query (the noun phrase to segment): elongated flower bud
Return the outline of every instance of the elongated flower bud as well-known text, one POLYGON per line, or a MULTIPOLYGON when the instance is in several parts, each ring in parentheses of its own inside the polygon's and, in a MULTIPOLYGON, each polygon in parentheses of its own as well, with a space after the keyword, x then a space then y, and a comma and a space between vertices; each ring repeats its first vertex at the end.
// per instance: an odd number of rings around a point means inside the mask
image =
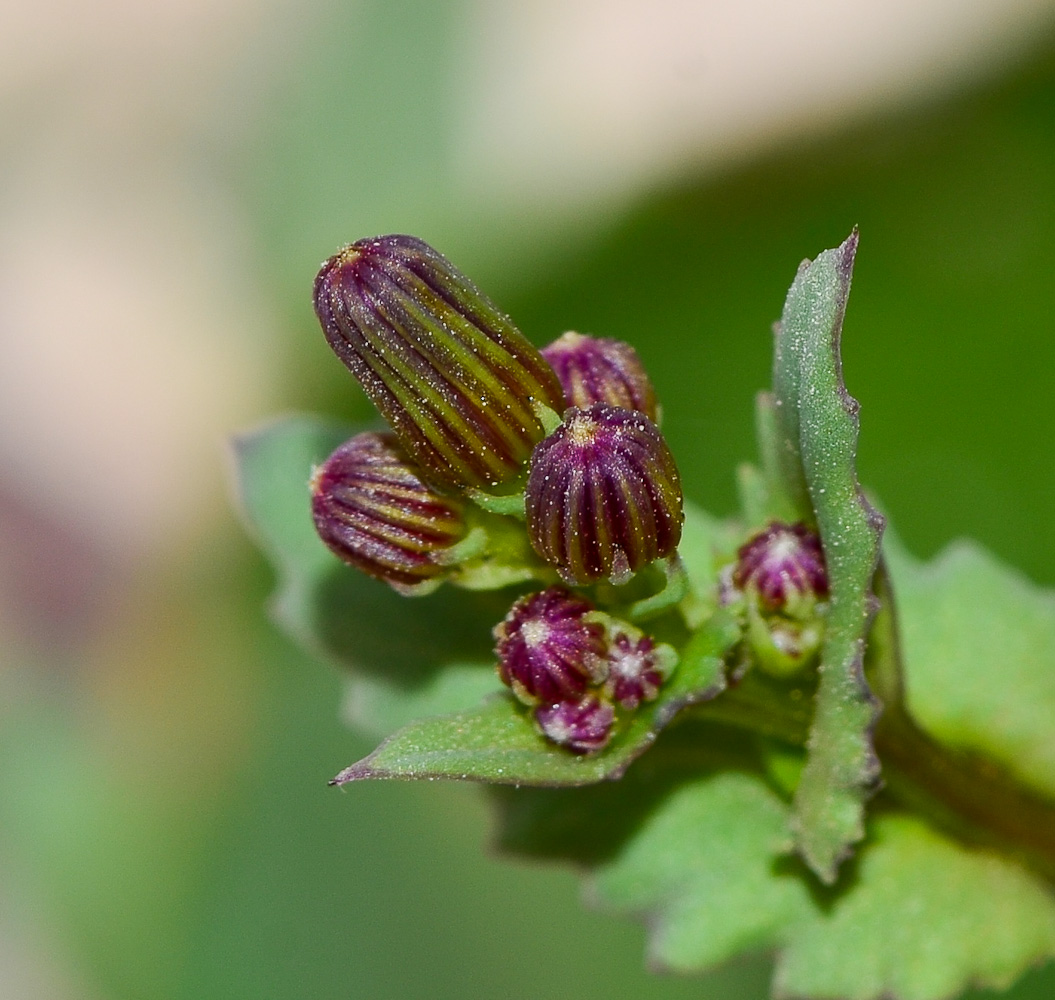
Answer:
POLYGON ((589 603, 559 587, 552 588, 521 598, 514 604, 506 618, 494 630, 499 676, 525 704, 552 703, 569 699, 576 700, 584 694, 589 683, 604 680, 605 660, 604 627, 585 618, 593 609, 589 603))
POLYGON ((674 553, 680 540, 683 517, 680 478, 671 452, 656 426, 643 414, 601 403, 585 409, 571 408, 565 413, 562 425, 533 451, 525 500, 527 527, 532 546, 541 557, 555 566, 565 581, 576 586, 605 578, 620 584, 653 560, 674 553))
POLYGON ((589 694, 577 701, 565 701, 536 708, 535 713, 536 722, 544 735, 553 742, 579 754, 594 752, 603 748, 610 739, 614 721, 614 709, 610 702, 593 694, 589 694))
POLYGON ((733 572, 732 581, 739 590, 751 590, 756 594, 764 612, 786 612, 792 615, 811 610, 816 599, 827 597, 829 588, 825 559, 819 536, 801 523, 790 525, 775 521, 753 537, 738 550, 738 561, 733 572))
POLYGON ((345 562, 405 593, 412 592, 447 571, 433 558, 458 541, 465 533, 461 502, 438 494, 421 481, 418 472, 405 456, 392 434, 361 433, 336 449, 325 462, 314 471, 311 482, 312 510, 316 529, 327 546, 345 562))
POLYGON ((544 432, 540 416, 548 408, 558 413, 564 408, 558 379, 537 351, 487 298, 442 255, 417 238, 395 235, 362 240, 345 248, 324 264, 313 286, 315 309, 330 346, 354 375, 395 432, 405 450, 433 483, 446 488, 486 488, 516 477, 544 432))
POLYGON ((636 352, 630 345, 614 339, 596 338, 568 331, 540 352, 555 371, 561 383, 568 405, 583 408, 599 402, 642 412, 653 422, 657 422, 658 410, 654 388, 636 352))

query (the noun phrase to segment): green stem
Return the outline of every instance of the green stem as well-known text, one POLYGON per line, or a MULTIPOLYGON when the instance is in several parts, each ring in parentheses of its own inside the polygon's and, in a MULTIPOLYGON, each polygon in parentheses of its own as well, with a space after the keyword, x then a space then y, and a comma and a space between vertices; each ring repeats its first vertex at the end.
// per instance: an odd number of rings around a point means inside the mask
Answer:
MULTIPOLYGON (((899 702, 884 710, 874 732, 875 747, 882 763, 885 786, 882 794, 926 817, 936 826, 969 844, 995 849, 1020 861, 1055 883, 1055 803, 1023 788, 1016 777, 984 757, 948 749, 927 736, 899 702)), ((797 747, 806 747, 813 702, 808 690, 772 680, 754 670, 718 698, 693 710, 695 715, 736 726, 797 747)))
POLYGON ((1021 787, 1015 776, 982 756, 949 750, 934 741, 920 729, 900 704, 884 712, 876 726, 875 741, 890 796, 924 814, 934 823, 963 840, 1013 855, 1055 883, 1055 804, 1021 787))
POLYGON ((892 582, 884 562, 880 563, 873 586, 880 604, 870 637, 866 666, 869 682, 886 707, 877 723, 874 738, 890 795, 927 816, 935 823, 967 842, 993 848, 1016 857, 1055 882, 1055 803, 1023 787, 1015 775, 980 755, 942 747, 919 727, 906 707, 905 676, 892 582))

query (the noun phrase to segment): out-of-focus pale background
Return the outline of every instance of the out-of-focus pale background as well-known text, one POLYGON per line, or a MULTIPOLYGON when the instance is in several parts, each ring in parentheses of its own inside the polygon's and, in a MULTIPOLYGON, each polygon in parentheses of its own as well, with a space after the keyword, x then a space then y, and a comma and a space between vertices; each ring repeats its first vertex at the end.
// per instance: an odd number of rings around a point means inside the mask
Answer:
MULTIPOLYGON (((312 997, 763 997, 764 959, 695 981, 647 978, 641 930, 580 907, 571 873, 514 866, 485 854, 487 811, 472 788, 398 786, 329 793, 324 780, 369 747, 338 721, 339 679, 278 637, 261 610, 272 580, 230 513, 224 441, 231 432, 289 408, 364 415, 368 408, 317 332, 307 295, 317 263, 345 241, 382 232, 414 232, 448 252, 542 343, 569 327, 633 340, 654 372, 690 495, 722 513, 732 508, 732 464, 750 454, 751 393, 767 379, 768 329, 798 262, 862 226, 862 249, 847 329, 847 379, 863 404, 862 468, 912 547, 927 556, 956 534, 971 533, 1042 582, 1053 584, 1055 468, 1051 410, 1055 374, 1055 4, 1052 0, 737 0, 317 0, 99 0, 95 3, 0 1, 0 1000, 312 997)), ((1051 969, 1025 982, 1016 997, 1051 996, 1051 969)))

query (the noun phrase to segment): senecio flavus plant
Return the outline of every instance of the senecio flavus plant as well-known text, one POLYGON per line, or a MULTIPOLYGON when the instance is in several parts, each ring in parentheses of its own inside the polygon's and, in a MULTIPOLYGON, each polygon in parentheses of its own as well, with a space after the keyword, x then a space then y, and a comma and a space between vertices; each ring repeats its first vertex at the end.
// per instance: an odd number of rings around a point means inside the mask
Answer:
POLYGON ((705 970, 743 952, 772 953, 777 997, 942 1000, 973 984, 1001 988, 1055 952, 1055 594, 1036 590, 977 546, 959 542, 927 566, 905 554, 856 480, 857 406, 843 384, 839 344, 857 244, 857 232, 799 268, 775 331, 773 386, 756 400, 760 462, 740 469, 741 511, 722 521, 685 502, 676 460, 660 429, 661 409, 655 388, 634 348, 616 340, 568 331, 538 351, 469 279, 421 239, 392 235, 354 242, 325 262, 314 283, 314 304, 325 338, 388 423, 388 430, 346 428, 312 418, 291 418, 242 437, 238 449, 245 514, 281 570, 278 618, 297 639, 348 669, 348 716, 386 738, 373 753, 337 774, 333 785, 374 778, 465 779, 492 783, 504 848, 574 862, 588 873, 592 897, 612 909, 648 917, 654 964, 681 971, 705 970))

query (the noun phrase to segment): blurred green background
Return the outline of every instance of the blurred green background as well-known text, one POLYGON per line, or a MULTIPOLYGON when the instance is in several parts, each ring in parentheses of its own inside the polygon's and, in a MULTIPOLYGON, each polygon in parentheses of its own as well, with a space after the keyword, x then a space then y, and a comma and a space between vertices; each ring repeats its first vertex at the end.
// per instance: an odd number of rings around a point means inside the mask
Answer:
MULTIPOLYGON (((559 128, 536 138, 557 152, 523 166, 530 190, 502 167, 522 157, 506 130, 489 168, 487 118, 463 113, 481 86, 501 4, 384 2, 255 5, 246 0, 218 16, 192 4, 170 11, 104 5, 101 16, 133 33, 125 49, 107 35, 9 15, 42 50, 0 77, 2 255, 9 277, 0 280, 0 417, 0 998, 521 997, 765 997, 768 967, 760 958, 693 981, 646 974, 644 931, 584 907, 573 872, 512 863, 489 853, 486 802, 473 787, 396 785, 328 790, 326 779, 372 747, 339 721, 340 680, 277 634, 264 615, 273 576, 227 508, 221 435, 288 409, 365 417, 368 405, 320 338, 307 296, 317 263, 345 241, 381 232, 411 232, 430 240, 477 280, 538 344, 569 328, 632 341, 652 372, 689 497, 720 514, 733 510, 735 463, 752 456, 752 397, 768 380, 770 329, 799 260, 840 242, 856 223, 863 234, 844 338, 845 379, 862 406, 861 472, 912 551, 929 557, 957 535, 972 535, 1036 581, 1055 587, 1055 443, 1055 22, 1047 5, 962 51, 928 51, 914 76, 898 62, 898 33, 877 40, 892 53, 887 81, 856 95, 853 64, 791 114, 777 98, 733 135, 688 104, 678 142, 644 131, 635 153, 614 133, 600 190, 590 191, 590 162, 562 175, 559 128)), ((1055 969, 1035 973, 1012 992, 1020 1000, 1054 994, 1055 969)), ((627 11, 583 3, 581 13, 610 25, 627 11)), ((833 25, 832 53, 854 54, 833 25)))

